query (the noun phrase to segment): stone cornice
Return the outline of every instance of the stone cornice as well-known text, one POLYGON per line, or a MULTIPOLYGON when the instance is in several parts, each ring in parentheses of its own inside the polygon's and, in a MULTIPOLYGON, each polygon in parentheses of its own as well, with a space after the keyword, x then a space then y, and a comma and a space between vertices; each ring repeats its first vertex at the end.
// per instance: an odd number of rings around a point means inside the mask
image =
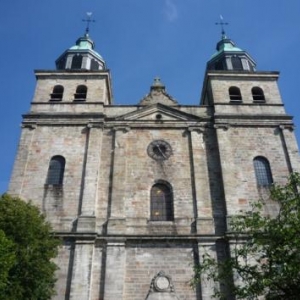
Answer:
POLYGON ((284 107, 284 104, 278 103, 268 103, 264 102, 250 103, 246 103, 238 102, 240 103, 220 102, 214 102, 214 106, 223 106, 236 107, 238 104, 239 108, 241 106, 255 106, 255 107, 259 106, 276 107, 284 107))
POLYGON ((177 241, 180 242, 184 241, 189 242, 202 242, 215 241, 223 238, 223 236, 210 234, 178 235, 118 235, 99 235, 101 234, 87 232, 87 233, 82 232, 78 233, 72 232, 53 232, 54 236, 56 236, 64 239, 79 240, 77 239, 86 240, 96 240, 106 242, 136 242, 140 243, 145 242, 172 242, 176 243, 177 241))
POLYGON ((277 71, 257 71, 253 72, 245 71, 238 71, 228 70, 224 71, 208 70, 206 74, 207 77, 215 77, 219 78, 224 77, 225 79, 229 77, 237 77, 252 80, 257 79, 255 78, 262 79, 262 78, 277 79, 281 73, 277 71))
POLYGON ((215 120, 225 119, 228 120, 230 119, 235 120, 233 119, 240 120, 264 120, 262 121, 269 120, 292 120, 293 118, 294 117, 284 114, 242 114, 244 115, 238 114, 233 114, 227 113, 229 114, 215 114, 214 117, 215 120))

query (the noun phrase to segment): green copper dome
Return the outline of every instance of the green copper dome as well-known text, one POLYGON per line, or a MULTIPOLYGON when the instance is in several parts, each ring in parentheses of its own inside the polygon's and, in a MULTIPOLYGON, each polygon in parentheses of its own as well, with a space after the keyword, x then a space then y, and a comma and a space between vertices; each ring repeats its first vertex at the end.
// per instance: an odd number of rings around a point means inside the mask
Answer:
POLYGON ((218 51, 214 53, 211 58, 212 58, 218 55, 223 52, 243 52, 243 50, 242 49, 235 46, 234 42, 230 39, 228 39, 225 35, 217 44, 216 50, 218 51))
POLYGON ((99 58, 103 60, 103 59, 99 53, 94 50, 95 46, 94 42, 90 39, 88 34, 86 34, 82 37, 81 37, 77 40, 75 45, 69 48, 69 50, 78 51, 89 51, 93 52, 94 55, 99 57, 99 58))
POLYGON ((57 69, 61 70, 65 69, 78 70, 105 70, 105 61, 99 53, 94 50, 95 46, 93 41, 86 32, 85 35, 77 39, 76 44, 64 52, 56 61, 56 65, 57 69))
POLYGON ((255 71, 256 63, 247 52, 236 46, 234 42, 230 39, 226 37, 225 32, 222 36, 221 40, 217 43, 216 48, 217 51, 213 54, 207 64, 207 70, 220 70, 249 71, 255 71))

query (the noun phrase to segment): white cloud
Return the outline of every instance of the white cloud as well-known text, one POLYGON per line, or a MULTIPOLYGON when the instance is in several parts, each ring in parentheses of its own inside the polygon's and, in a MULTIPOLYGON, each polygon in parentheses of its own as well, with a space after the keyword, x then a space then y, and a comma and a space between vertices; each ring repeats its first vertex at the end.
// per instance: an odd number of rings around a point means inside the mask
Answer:
POLYGON ((178 17, 178 11, 176 6, 173 0, 165 0, 165 7, 164 12, 168 21, 172 22, 176 20, 178 17))

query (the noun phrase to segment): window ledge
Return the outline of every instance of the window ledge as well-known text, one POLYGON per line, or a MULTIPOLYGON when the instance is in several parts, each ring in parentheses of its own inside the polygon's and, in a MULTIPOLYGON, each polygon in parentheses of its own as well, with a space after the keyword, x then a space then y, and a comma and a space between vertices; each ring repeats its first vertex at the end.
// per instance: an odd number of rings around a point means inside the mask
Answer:
POLYGON ((58 189, 62 189, 63 188, 63 184, 44 184, 44 187, 47 188, 58 189))
POLYGON ((151 225, 159 226, 164 225, 173 225, 176 223, 173 221, 160 221, 148 220, 147 223, 151 225))
POLYGON ((258 104, 264 103, 263 104, 267 102, 264 100, 253 100, 253 103, 258 104))

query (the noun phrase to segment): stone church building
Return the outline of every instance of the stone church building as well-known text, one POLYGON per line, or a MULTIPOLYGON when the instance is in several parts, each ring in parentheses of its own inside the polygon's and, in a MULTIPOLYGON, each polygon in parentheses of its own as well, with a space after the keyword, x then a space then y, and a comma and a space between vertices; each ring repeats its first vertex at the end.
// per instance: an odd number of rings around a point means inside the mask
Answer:
MULTIPOLYGON (((110 73, 103 58, 94 50, 94 43, 87 33, 76 41, 76 45, 66 50, 56 61, 56 70, 35 70, 37 84, 30 111, 23 116, 21 137, 8 193, 30 200, 45 213, 55 232, 64 241, 56 261, 59 265, 56 300, 110 300, 211 299, 212 285, 204 280, 194 291, 189 284, 195 266, 206 251, 220 257, 225 253, 224 246, 217 241, 230 229, 226 226, 230 217, 249 207, 251 202, 267 195, 268 188, 273 182, 284 183, 291 172, 299 170, 300 160, 291 116, 286 114, 277 84, 279 72, 257 71, 255 62, 249 54, 236 46, 224 33, 207 65, 199 105, 182 105, 172 98, 159 78, 155 78, 148 94, 135 105, 113 105, 110 73)), ((271 202, 268 209, 273 209, 271 202)))

